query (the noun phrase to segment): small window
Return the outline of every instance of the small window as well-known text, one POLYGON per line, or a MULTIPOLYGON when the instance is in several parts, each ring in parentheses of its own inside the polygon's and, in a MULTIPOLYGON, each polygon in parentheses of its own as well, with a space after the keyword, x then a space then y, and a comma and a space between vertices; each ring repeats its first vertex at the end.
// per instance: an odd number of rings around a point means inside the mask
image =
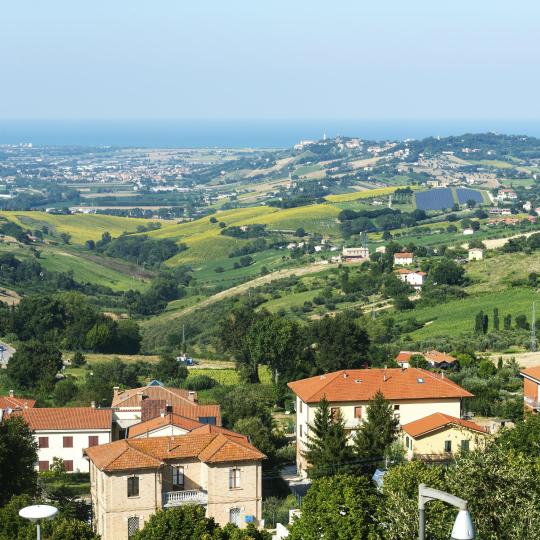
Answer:
POLYGON ((303 426, 301 423, 299 426, 299 436, 302 437, 303 435, 303 426))
POLYGON ((400 410, 400 406, 399 404, 395 404, 394 407, 394 411, 398 411, 400 410))
POLYGON ((98 436, 89 436, 88 439, 88 446, 91 447, 96 446, 100 443, 99 442, 98 436))
POLYGON ((362 418, 362 407, 360 406, 356 406, 354 409, 354 417, 357 418, 362 418))
POLYGON ((64 436, 63 439, 63 447, 66 448, 73 448, 73 437, 71 436, 64 436))
POLYGON ((128 497, 135 497, 139 496, 139 477, 133 476, 127 479, 127 492, 128 497))
POLYGON ((410 440, 408 436, 406 436, 406 447, 409 448, 409 446, 410 440))
POLYGON ((49 448, 49 437, 40 437, 39 436, 38 441, 39 448, 49 448))
POLYGON ((331 407, 330 410, 331 415, 331 419, 335 421, 339 416, 340 412, 340 411, 339 407, 331 407))
POLYGON ((134 535, 139 529, 140 525, 139 524, 139 518, 137 517, 129 517, 128 520, 128 537, 130 537, 134 535))
POLYGON ((468 440, 462 440, 461 443, 461 451, 464 452, 468 452, 470 449, 470 441, 468 440))
POLYGON ((229 489, 235 489, 240 488, 240 468, 236 467, 234 467, 229 469, 229 489))
POLYGON ((299 401, 299 413, 302 413, 303 409, 303 403, 300 399, 299 401))
POLYGON ((421 384, 424 383, 424 378, 419 377, 418 379, 417 377, 417 382, 421 384))
POLYGON ((38 462, 39 472, 44 472, 49 470, 49 461, 40 461, 38 462))
POLYGON ((180 466, 172 466, 172 478, 173 486, 174 490, 184 490, 184 467, 180 466))
POLYGON ((210 417, 199 417, 199 422, 203 424, 216 425, 216 417, 212 417, 214 416, 210 417))
POLYGON ((444 444, 444 451, 447 453, 451 453, 452 449, 452 445, 451 441, 445 441, 444 444))
POLYGON ((73 461, 71 460, 64 460, 64 465, 66 473, 67 472, 73 472, 73 461))
POLYGON ((237 507, 236 507, 229 509, 229 523, 233 524, 239 527, 241 525, 240 520, 241 513, 241 509, 237 507))

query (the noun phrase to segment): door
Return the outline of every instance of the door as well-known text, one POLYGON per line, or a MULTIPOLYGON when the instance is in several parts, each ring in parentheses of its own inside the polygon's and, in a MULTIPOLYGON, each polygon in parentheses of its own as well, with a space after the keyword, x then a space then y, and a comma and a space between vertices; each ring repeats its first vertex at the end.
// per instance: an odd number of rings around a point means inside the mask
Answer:
POLYGON ((240 508, 236 507, 230 509, 229 514, 229 522, 237 526, 240 526, 240 516, 241 512, 240 508))

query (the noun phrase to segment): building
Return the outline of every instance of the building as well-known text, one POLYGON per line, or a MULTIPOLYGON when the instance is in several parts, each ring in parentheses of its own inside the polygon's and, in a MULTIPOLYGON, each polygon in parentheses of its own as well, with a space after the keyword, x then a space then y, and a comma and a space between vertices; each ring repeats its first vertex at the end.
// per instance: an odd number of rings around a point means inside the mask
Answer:
POLYGON ((368 247, 355 247, 353 248, 343 248, 342 252, 342 256, 345 262, 360 262, 369 259, 370 253, 368 247))
MULTIPOLYGON (((35 405, 35 400, 26 398, 18 397, 14 396, 13 390, 10 390, 8 396, 0 396, 0 414, 6 413, 7 414, 17 410, 21 410, 29 408, 33 408, 35 405)), ((0 418, 1 421, 1 415, 0 418)))
POLYGON ((396 270, 396 272, 399 278, 413 287, 418 290, 424 285, 425 281, 426 273, 418 270, 413 271, 408 269, 400 268, 396 270))
POLYGON ((123 438, 127 435, 127 431, 131 426, 151 419, 160 416, 163 410, 167 410, 187 419, 194 420, 199 423, 221 425, 220 405, 201 405, 197 403, 197 392, 182 389, 165 387, 161 382, 153 380, 147 386, 123 391, 115 386, 112 403, 113 415, 113 439, 123 438))
POLYGON ((145 521, 159 509, 188 504, 199 504, 205 506, 207 516, 224 525, 231 522, 241 527, 250 522, 259 524, 262 513, 262 473, 261 464, 265 456, 248 442, 246 437, 238 434, 208 433, 196 434, 192 433, 177 437, 153 437, 138 439, 126 439, 86 449, 85 454, 90 464, 91 494, 95 529, 103 540, 125 540, 144 525, 145 521))
POLYGON ((414 258, 412 253, 406 252, 400 252, 394 254, 394 265, 409 265, 413 264, 413 262, 414 258))
POLYGON ((534 366, 521 371, 520 374, 524 380, 524 387, 523 389, 525 410, 534 414, 537 414, 540 410, 540 366, 534 366))
POLYGON ((463 235, 472 235, 474 234, 474 230, 471 228, 464 228, 462 232, 463 235))
POLYGON ((396 415, 401 424, 407 424, 434 413, 439 412, 460 418, 463 398, 473 395, 442 375, 416 368, 374 369, 364 369, 344 370, 288 383, 289 388, 296 394, 296 410, 297 466, 300 473, 305 474, 307 464, 303 454, 309 431, 309 425, 313 423, 318 404, 323 397, 328 400, 333 414, 340 412, 347 430, 351 435, 365 419, 367 406, 377 391, 381 391, 392 404, 396 415))
POLYGON ((377 252, 375 253, 380 253, 385 254, 386 252, 386 246, 378 246, 375 251, 377 252))
POLYGON ((414 356, 422 356, 429 364, 433 368, 445 369, 454 366, 457 361, 456 358, 446 353, 435 350, 425 352, 413 351, 400 351, 394 360, 403 368, 409 368, 411 359, 414 356))
POLYGON ((112 411, 108 409, 98 409, 91 407, 78 407, 76 408, 28 408, 12 413, 22 417, 34 433, 34 437, 38 445, 38 462, 36 466, 39 471, 47 471, 55 458, 62 458, 67 472, 89 472, 88 462, 83 456, 83 449, 109 443, 111 439, 112 411))
POLYGON ((511 189, 499 189, 497 196, 497 199, 501 201, 507 201, 517 200, 518 198, 517 194, 511 189))
POLYGON ((473 422, 438 412, 415 421, 402 425, 400 437, 406 450, 408 460, 414 457, 427 458, 448 458, 458 453, 475 449, 484 445, 488 434, 486 429, 473 422))
POLYGON ((468 259, 469 261, 478 260, 482 260, 483 258, 483 249, 479 248, 470 248, 468 251, 468 259))

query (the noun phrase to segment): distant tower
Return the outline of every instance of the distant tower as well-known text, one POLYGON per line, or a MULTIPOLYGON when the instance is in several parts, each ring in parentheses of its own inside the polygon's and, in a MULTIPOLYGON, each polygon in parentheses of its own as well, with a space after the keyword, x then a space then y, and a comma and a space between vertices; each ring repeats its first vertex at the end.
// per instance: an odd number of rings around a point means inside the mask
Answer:
POLYGON ((327 137, 326 132, 324 132, 323 135, 323 141, 326 141, 327 137))
POLYGON ((530 349, 532 352, 536 352, 537 347, 536 330, 536 317, 535 302, 533 302, 532 309, 531 333, 531 342, 530 349))

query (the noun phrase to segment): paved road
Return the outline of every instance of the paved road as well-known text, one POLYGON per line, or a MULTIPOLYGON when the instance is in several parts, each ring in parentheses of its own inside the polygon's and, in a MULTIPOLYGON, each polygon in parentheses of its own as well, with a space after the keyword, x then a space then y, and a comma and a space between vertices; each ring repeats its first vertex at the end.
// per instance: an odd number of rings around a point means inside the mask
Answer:
POLYGON ((8 365, 9 360, 16 350, 12 348, 12 347, 5 343, 1 342, 0 343, 0 367, 4 368, 8 365))

